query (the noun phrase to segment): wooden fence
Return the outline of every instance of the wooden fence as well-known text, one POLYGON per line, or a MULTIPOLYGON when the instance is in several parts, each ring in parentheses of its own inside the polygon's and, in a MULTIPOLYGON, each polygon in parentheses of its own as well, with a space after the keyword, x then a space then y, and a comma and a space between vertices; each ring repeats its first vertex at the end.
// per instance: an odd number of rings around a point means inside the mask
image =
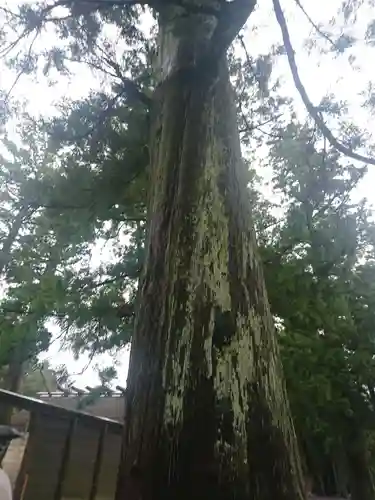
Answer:
POLYGON ((14 487, 14 500, 113 500, 121 449, 122 426, 121 422, 62 407, 0 389, 0 404, 29 412, 28 438, 14 487))

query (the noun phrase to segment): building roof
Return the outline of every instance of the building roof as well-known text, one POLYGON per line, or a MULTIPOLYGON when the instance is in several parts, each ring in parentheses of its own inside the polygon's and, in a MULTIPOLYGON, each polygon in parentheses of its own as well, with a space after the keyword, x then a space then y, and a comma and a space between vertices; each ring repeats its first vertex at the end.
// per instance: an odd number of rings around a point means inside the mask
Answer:
POLYGON ((71 412, 76 412, 88 422, 96 420, 91 417, 99 417, 111 424, 122 423, 124 412, 124 396, 122 392, 114 392, 109 395, 101 395, 94 399, 92 403, 84 407, 83 412, 78 408, 82 398, 90 394, 79 395, 74 393, 64 394, 63 392, 47 393, 37 393, 36 398, 32 398, 0 389, 0 399, 16 409, 13 415, 11 424, 18 428, 24 428, 28 425, 30 411, 40 412, 58 416, 71 415, 71 412))

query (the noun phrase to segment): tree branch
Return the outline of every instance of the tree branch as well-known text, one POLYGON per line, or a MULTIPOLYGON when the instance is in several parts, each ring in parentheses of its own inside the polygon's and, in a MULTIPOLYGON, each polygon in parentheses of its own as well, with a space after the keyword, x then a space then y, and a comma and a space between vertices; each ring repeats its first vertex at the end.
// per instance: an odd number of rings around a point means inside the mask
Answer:
MULTIPOLYGON (((89 5, 95 8, 107 7, 118 6, 124 6, 140 4, 145 4, 149 2, 142 0, 79 0, 80 5, 89 5)), ((78 2, 75 0, 58 0, 53 4, 46 7, 43 11, 44 14, 48 14, 50 12, 55 8, 60 6, 69 7, 73 5, 73 4, 78 2)))
POLYGON ((125 318, 130 318, 135 316, 135 309, 134 304, 130 303, 123 303, 122 305, 118 307, 116 312, 118 317, 122 319, 125 318))
POLYGON ((0 250, 0 276, 4 274, 12 258, 12 248, 18 236, 23 224, 25 219, 31 216, 34 210, 30 209, 28 206, 24 205, 20 209, 18 213, 13 217, 12 225, 8 234, 4 240, 0 250))
MULTIPOLYGON (((92 210, 93 206, 93 203, 87 204, 71 204, 56 202, 47 203, 35 201, 29 202, 29 207, 36 209, 44 209, 60 211, 61 212, 67 210, 92 210)), ((109 217, 109 220, 113 220, 117 222, 123 222, 127 223, 142 222, 146 221, 146 216, 133 216, 131 217, 116 217, 109 217)), ((130 182, 134 179, 131 179, 127 182, 130 182)))
MULTIPOLYGON (((5 97, 5 98, 6 103, 9 99, 15 87, 22 76, 25 72, 24 68, 22 68, 18 73, 16 77, 8 91, 5 97)), ((31 60, 32 54, 32 49, 39 35, 41 29, 37 29, 28 49, 27 58, 31 60)))
POLYGON ((294 83, 296 88, 299 93, 304 104, 307 110, 315 122, 322 134, 337 151, 355 160, 370 164, 375 165, 375 159, 373 158, 367 157, 355 152, 340 142, 333 134, 324 122, 317 109, 312 103, 300 78, 295 58, 295 53, 291 43, 290 36, 285 17, 279 0, 273 0, 273 4, 276 17, 281 30, 283 41, 294 83))
POLYGON ((117 94, 109 100, 107 107, 100 111, 95 121, 94 125, 89 127, 89 129, 79 134, 74 134, 68 137, 63 137, 62 142, 70 143, 82 140, 89 140, 91 135, 91 141, 98 140, 103 129, 103 126, 110 117, 114 116, 116 109, 116 105, 119 99, 125 96, 128 101, 129 98, 129 104, 131 104, 132 99, 136 101, 141 98, 141 104, 148 105, 148 109, 151 106, 152 99, 147 96, 140 91, 135 83, 130 80, 129 79, 126 85, 123 81, 123 86, 117 94))
POLYGON ((255 130, 259 130, 262 134, 268 135, 272 137, 272 134, 261 129, 260 127, 261 127, 270 123, 277 120, 283 116, 283 113, 278 113, 280 114, 275 115, 268 119, 262 122, 256 123, 250 123, 246 116, 246 115, 242 109, 240 107, 242 118, 245 124, 245 127, 239 130, 240 133, 250 133, 255 130))
MULTIPOLYGON (((182 6, 183 7, 192 12, 211 14, 217 14, 219 10, 202 5, 195 5, 193 4, 189 5, 188 1, 168 0, 79 0, 80 5, 87 5, 91 6, 95 9, 107 8, 109 7, 120 6, 127 7, 125 6, 144 5, 150 5, 157 9, 159 7, 163 4, 168 3, 182 6)), ((53 4, 44 9, 44 13, 47 14, 56 7, 60 6, 71 7, 78 0, 58 0, 53 4)))
POLYGON ((217 26, 213 34, 211 42, 211 48, 209 56, 217 60, 224 54, 236 37, 246 22, 256 5, 257 0, 232 0, 234 1, 222 3, 222 8, 219 17, 217 26))
POLYGON ((301 3, 300 0, 295 0, 295 2, 310 23, 318 34, 319 34, 329 42, 335 50, 339 50, 336 44, 326 33, 322 31, 319 27, 313 20, 307 12, 301 3))
POLYGON ((133 103, 138 102, 144 105, 145 107, 150 108, 152 103, 152 99, 139 89, 136 83, 130 79, 123 76, 122 77, 118 76, 120 78, 121 78, 123 93, 125 93, 127 99, 129 103, 133 103))
MULTIPOLYGON (((93 5, 100 8, 100 7, 105 6, 105 7, 110 6, 108 7, 115 6, 123 6, 139 4, 144 4, 148 3, 148 2, 141 0, 80 0, 81 3, 84 3, 88 5, 93 5)), ((69 2, 67 3, 72 3, 72 0, 65 0, 69 2)))

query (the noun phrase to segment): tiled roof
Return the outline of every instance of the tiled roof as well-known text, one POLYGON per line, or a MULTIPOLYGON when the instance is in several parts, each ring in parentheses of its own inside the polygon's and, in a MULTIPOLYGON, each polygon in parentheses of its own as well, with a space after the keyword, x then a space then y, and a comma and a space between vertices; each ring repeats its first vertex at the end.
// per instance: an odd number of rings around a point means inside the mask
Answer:
MULTIPOLYGON (((37 392, 35 396, 39 399, 44 399, 67 398, 77 398, 90 395, 90 392, 86 391, 78 392, 73 391, 69 392, 56 391, 54 392, 37 392)), ((97 397, 104 398, 120 398, 124 396, 124 392, 117 392, 111 391, 113 392, 104 392, 97 397)))

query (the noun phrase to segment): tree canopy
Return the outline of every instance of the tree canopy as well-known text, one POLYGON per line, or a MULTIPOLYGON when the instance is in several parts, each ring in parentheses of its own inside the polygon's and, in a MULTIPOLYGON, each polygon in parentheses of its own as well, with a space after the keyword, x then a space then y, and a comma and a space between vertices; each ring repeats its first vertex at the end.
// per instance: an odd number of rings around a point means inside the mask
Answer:
MULTIPOLYGON (((2 131, 0 153, 0 265, 1 287, 0 369, 14 377, 10 387, 20 388, 23 373, 49 348, 52 340, 51 324, 61 332, 58 341, 72 349, 76 356, 86 352, 91 357, 125 347, 131 340, 137 303, 138 283, 144 266, 150 184, 149 151, 152 95, 158 83, 154 70, 157 53, 155 19, 160 12, 158 2, 60 0, 56 2, 30 2, 0 9, 0 52, 12 83, 2 90, 2 131), (32 114, 26 104, 16 100, 17 84, 26 77, 50 82, 71 78, 79 86, 75 72, 82 67, 90 69, 98 84, 79 100, 66 95, 50 114, 32 114), (93 254, 105 248, 107 258, 93 265, 93 254)), ((347 494, 353 434, 360 434, 369 458, 368 469, 374 467, 375 385, 375 229, 370 201, 353 195, 375 163, 371 132, 364 120, 354 121, 351 105, 328 94, 315 106, 305 87, 292 42, 293 24, 289 11, 273 0, 273 10, 281 35, 279 42, 258 55, 249 51, 252 29, 240 30, 229 50, 231 78, 236 90, 237 113, 244 159, 248 167, 249 195, 272 313, 275 318, 290 402, 305 465, 319 492, 347 494), (279 74, 284 60, 288 60, 290 75, 308 113, 302 112, 297 101, 286 91, 279 74)), ((357 53, 375 46, 375 21, 366 15, 373 2, 341 2, 335 19, 324 25, 315 20, 298 0, 292 6, 306 19, 312 31, 304 49, 319 58, 343 59, 356 72, 362 61, 357 53)), ((363 77, 364 87, 359 108, 369 121, 373 115, 375 100, 374 85, 363 77)), ((241 2, 245 10, 253 7, 253 1, 225 3, 229 17, 241 2)), ((29 393, 41 385, 28 376, 23 383, 29 393)), ((114 372, 101 373, 103 385, 116 376, 114 372)), ((221 11, 218 23, 226 21, 221 11)), ((188 8, 181 1, 175 7, 188 8)))

